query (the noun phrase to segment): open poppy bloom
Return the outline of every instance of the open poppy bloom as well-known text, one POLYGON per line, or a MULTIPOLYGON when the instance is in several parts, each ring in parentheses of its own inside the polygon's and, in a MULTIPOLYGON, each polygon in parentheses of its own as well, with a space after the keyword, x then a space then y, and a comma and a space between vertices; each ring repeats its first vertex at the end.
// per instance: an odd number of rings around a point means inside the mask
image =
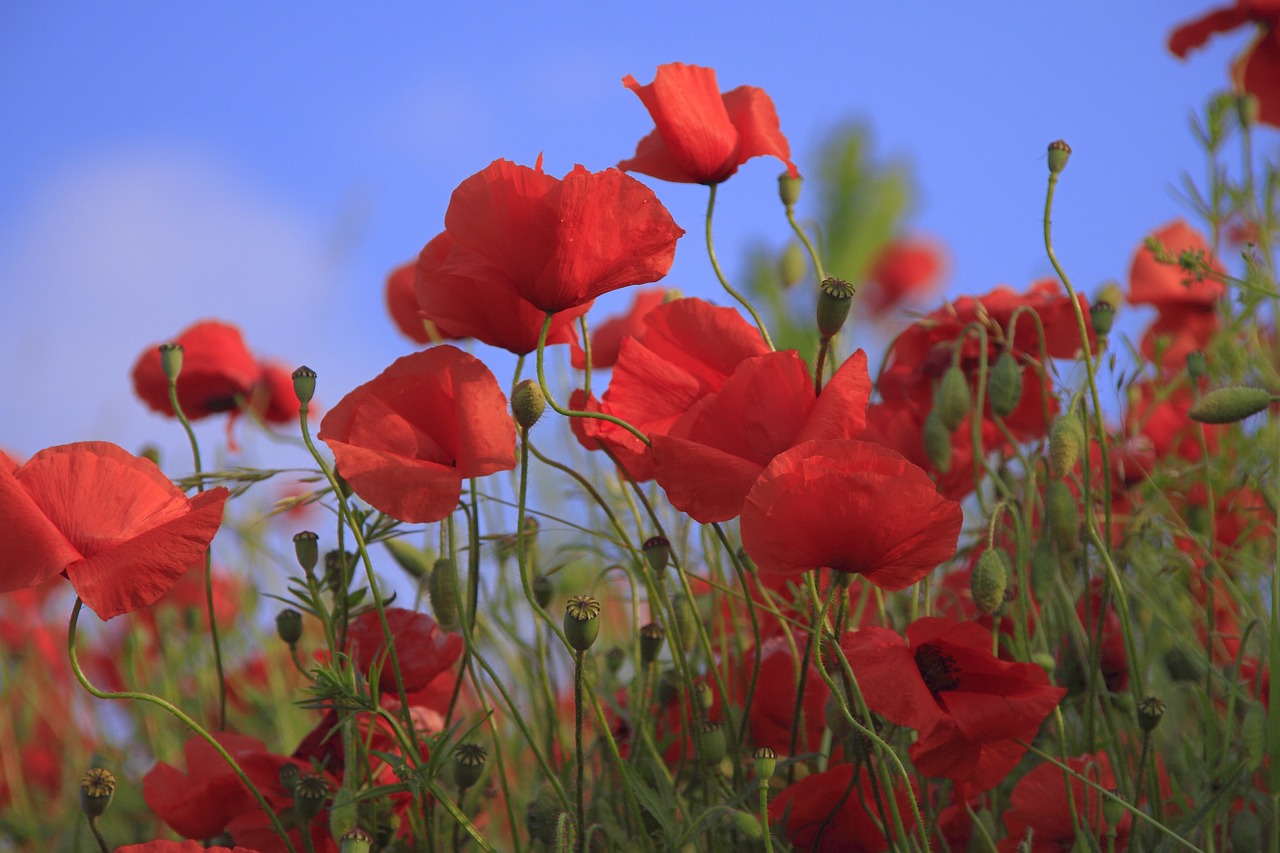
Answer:
MULTIPOLYGON (((142 794, 147 806, 175 832, 187 839, 202 839, 211 838, 223 832, 229 822, 243 811, 259 808, 251 794, 227 763, 202 737, 193 735, 186 742, 183 748, 186 762, 186 773, 165 762, 158 762, 143 778, 142 794)), ((265 745, 255 738, 226 732, 216 732, 213 737, 239 762, 248 756, 268 753, 265 745)))
POLYGON ((959 504, 940 496, 927 474, 894 451, 876 444, 852 440, 808 441, 778 455, 758 477, 746 498, 740 523, 743 546, 762 574, 798 575, 819 567, 859 575, 885 590, 894 591, 912 585, 954 554, 964 515, 959 504))
POLYGON ((1236 90, 1247 92, 1257 97, 1260 121, 1280 128, 1280 5, 1273 0, 1237 0, 1233 5, 1212 10, 1200 18, 1180 27, 1171 34, 1168 41, 1169 49, 1180 58, 1185 58, 1190 51, 1201 46, 1214 34, 1232 30, 1249 23, 1257 24, 1259 30, 1253 42, 1237 59, 1232 68, 1232 77, 1236 90))
MULTIPOLYGON (((842 763, 822 772, 812 774, 791 785, 773 798, 769 805, 769 818, 781 826, 788 840, 796 849, 813 853, 842 853, 846 851, 866 851, 870 853, 887 850, 889 846, 877 801, 882 795, 876 791, 868 770, 864 765, 856 774, 854 764, 842 763)), ((893 796, 905 830, 910 833, 915 827, 909 793, 895 785, 893 796)))
MULTIPOLYGON (((461 655, 463 644, 460 634, 446 632, 427 614, 391 606, 385 611, 400 666, 405 690, 411 692, 423 689, 438 675, 448 669, 461 655)), ((388 656, 381 623, 376 610, 368 610, 350 621, 347 635, 351 654, 364 675, 368 677, 375 661, 381 665, 379 687, 384 693, 395 693, 397 689, 394 671, 388 656)))
POLYGON ((44 449, 13 471, 0 470, 0 540, 6 543, 6 560, 0 574, 0 593, 35 586, 64 573, 82 600, 103 620, 149 605, 165 594, 191 566, 201 559, 220 526, 228 489, 219 486, 189 499, 154 464, 107 442, 83 442, 44 449))
MULTIPOLYGON (((1054 853, 1076 849, 1083 829, 1098 843, 1107 845, 1108 825, 1103 813, 1104 795, 1074 777, 1070 779, 1070 794, 1061 768, 1046 761, 1034 768, 1019 781, 1002 816, 1008 836, 998 844, 999 853, 1016 853, 1023 838, 1031 835, 1031 853, 1054 853)), ((1106 790, 1115 790, 1117 782, 1106 752, 1066 759, 1065 764, 1073 771, 1106 790)), ((1126 811, 1116 830, 1115 850, 1126 850, 1133 817, 1126 811)))
POLYGON ((623 85, 636 93, 655 121, 656 128, 638 144, 635 156, 618 164, 620 169, 640 172, 662 180, 686 183, 717 184, 730 178, 747 159, 768 155, 782 160, 792 178, 799 174, 790 157, 789 143, 781 133, 779 120, 772 99, 760 88, 743 86, 721 95, 714 69, 672 62, 658 67, 653 83, 642 86, 629 74, 623 80, 623 85))
POLYGON ((882 318, 905 303, 930 295, 937 287, 943 275, 944 263, 942 250, 935 242, 925 239, 902 239, 893 239, 881 249, 867 274, 868 281, 871 285, 866 294, 866 305, 872 318, 882 318))
POLYGON ((392 271, 387 278, 384 292, 386 307, 393 322, 401 333, 416 343, 425 345, 460 339, 467 336, 453 334, 442 328, 421 310, 415 292, 415 283, 418 260, 401 265, 392 271))
MULTIPOLYGON (((172 341, 183 348, 182 368, 176 383, 178 402, 187 418, 193 420, 238 409, 248 397, 259 376, 259 367, 237 327, 217 321, 201 321, 186 329, 172 341)), ((169 416, 175 416, 169 399, 168 380, 164 373, 158 348, 151 345, 139 358, 131 372, 135 393, 153 410, 169 416)))
POLYGON ((196 841, 188 839, 180 842, 165 840, 160 840, 126 845, 116 848, 116 853, 259 853, 259 851, 249 848, 238 846, 229 848, 224 846, 207 847, 196 841))
POLYGON ((674 258, 675 243, 684 233, 650 189, 616 168, 593 173, 578 165, 562 180, 542 172, 540 159, 535 169, 500 159, 462 182, 453 193, 445 217, 445 228, 453 245, 439 267, 419 269, 419 299, 430 316, 437 312, 420 297, 423 291, 452 276, 508 289, 541 312, 558 312, 588 304, 598 295, 631 285, 655 281, 666 275, 674 258))
MULTIPOLYGON (((637 336, 644 327, 644 319, 649 312, 664 302, 669 292, 661 288, 653 288, 637 292, 629 309, 622 315, 611 317, 591 330, 591 367, 600 369, 612 367, 617 361, 623 339, 637 336)), ((575 338, 571 345, 571 367, 582 371, 586 366, 586 354, 575 338)))
POLYGON ((400 358, 377 377, 349 393, 323 419, 319 436, 334 453, 337 469, 360 497, 386 514, 409 523, 437 522, 455 510, 464 478, 479 477, 515 467, 515 427, 506 409, 507 401, 494 376, 480 360, 447 344, 400 358))

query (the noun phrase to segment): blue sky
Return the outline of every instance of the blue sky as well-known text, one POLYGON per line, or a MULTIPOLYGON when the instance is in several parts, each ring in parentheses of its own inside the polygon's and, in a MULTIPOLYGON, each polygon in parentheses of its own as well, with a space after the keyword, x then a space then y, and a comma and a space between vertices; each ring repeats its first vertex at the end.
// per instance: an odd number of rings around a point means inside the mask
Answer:
MULTIPOLYGON (((548 172, 560 175, 579 162, 598 170, 629 156, 653 122, 620 80, 629 73, 648 83, 659 63, 680 61, 713 66, 724 89, 749 83, 771 93, 802 172, 832 127, 855 118, 873 128, 877 155, 911 162, 919 188, 912 229, 941 238, 951 254, 950 293, 983 292, 1002 282, 1021 288, 1050 271, 1039 239, 1047 142, 1064 137, 1075 151, 1059 193, 1055 222, 1058 254, 1084 291, 1123 277, 1142 235, 1186 212, 1172 190, 1182 172, 1203 176, 1203 158, 1188 130, 1188 115, 1227 83, 1227 66, 1247 34, 1219 38, 1183 63, 1163 47, 1169 30, 1209 8, 1202 0, 995 4, 889 3, 735 4, 568 4, 283 3, 81 4, 11 0, 0 7, 0 291, 0 445, 25 457, 47 445, 102 438, 135 449, 148 440, 181 453, 181 432, 133 399, 127 376, 137 353, 203 317, 239 324, 255 352, 314 367, 322 375, 317 398, 330 403, 410 349, 382 311, 383 277, 439 231, 452 187, 499 156, 529 164, 543 151, 548 172)), ((754 240, 780 245, 788 236, 775 195, 776 162, 754 161, 723 187, 717 229, 720 255, 732 275, 754 240)), ((683 241, 668 284, 720 300, 698 238, 705 188, 651 183, 690 236, 683 241)), ((477 347, 502 378, 509 362, 477 347)), ((250 439, 247 453, 269 456, 270 446, 250 439)), ((201 431, 210 442, 222 436, 215 424, 201 431)), ((626 300, 602 301, 603 314, 626 300)))

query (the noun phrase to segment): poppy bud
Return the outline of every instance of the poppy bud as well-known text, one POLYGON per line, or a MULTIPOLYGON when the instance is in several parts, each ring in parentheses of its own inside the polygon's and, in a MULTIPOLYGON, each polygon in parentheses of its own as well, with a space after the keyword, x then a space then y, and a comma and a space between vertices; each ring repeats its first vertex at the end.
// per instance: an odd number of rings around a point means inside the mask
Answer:
POLYGON ((553 587, 552 583, 548 577, 544 575, 538 575, 533 579, 531 584, 535 600, 538 606, 545 610, 550 603, 553 593, 553 587))
POLYGON ((527 828, 531 837, 548 845, 555 844, 559 818, 562 813, 559 802, 553 790, 544 784, 526 808, 525 820, 527 828))
POLYGON ((453 778, 459 789, 464 790, 471 787, 479 780, 484 768, 487 757, 487 752, 480 744, 470 743, 461 743, 454 749, 453 764, 453 778))
POLYGON ((610 673, 615 675, 619 672, 626 660, 626 652, 621 648, 615 645, 610 647, 607 651, 605 657, 606 665, 610 673))
POLYGON ((415 579, 421 580, 427 577, 430 570, 425 553, 420 549, 398 538, 385 539, 383 543, 397 564, 415 579))
POLYGON ((926 416, 923 426, 923 440, 926 456, 938 471, 944 474, 950 471, 952 451, 951 433, 942 422, 936 407, 926 416))
POLYGON ((1197 380, 1204 376, 1207 372, 1207 358, 1205 353, 1201 350, 1196 350, 1189 353, 1186 358, 1186 364, 1187 372, 1191 379, 1197 380))
POLYGON ((781 282, 783 288, 790 288, 802 280, 807 270, 807 261, 799 241, 791 241, 785 248, 779 259, 778 266, 778 271, 781 282))
POLYGON ((91 819, 99 817, 106 812, 113 798, 116 785, 115 777, 111 772, 103 768, 89 768, 83 775, 80 782, 80 807, 82 812, 91 819))
POLYGON ((1059 551, 1064 554, 1074 553, 1079 544, 1080 514, 1076 499, 1064 480, 1051 480, 1045 487, 1045 509, 1048 532, 1059 551))
POLYGON ((714 704, 715 699, 714 694, 709 684, 704 681, 697 681, 694 685, 694 695, 698 707, 704 714, 709 711, 714 704))
POLYGON ((1050 457, 1053 469, 1059 477, 1064 477, 1073 470, 1081 455, 1085 438, 1082 426, 1078 418, 1072 412, 1068 413, 1055 419, 1050 431, 1050 457))
POLYGON ((309 575, 318 563, 318 535, 310 531, 302 531, 293 537, 296 557, 299 564, 309 575))
POLYGON ((691 649, 696 641, 697 633, 696 623, 699 618, 694 603, 681 591, 672 598, 672 605, 675 617, 676 637, 685 650, 691 649))
POLYGON ((340 853, 369 853, 374 839, 368 832, 357 826, 343 834, 340 841, 340 853))
POLYGON ((1063 140, 1058 140, 1049 144, 1048 149, 1048 166, 1051 174, 1059 174, 1064 170, 1068 162, 1071 152, 1070 146, 1063 140))
POLYGON ((1137 709, 1138 721, 1143 733, 1150 733, 1158 726, 1167 708, 1163 701, 1153 696, 1147 696, 1138 702, 1137 709))
POLYGON ((651 569, 657 574, 661 575, 668 565, 670 557, 670 545, 668 540, 661 536, 655 536, 646 540, 642 546, 643 553, 651 569))
POLYGON ((428 596, 436 622, 443 631, 455 631, 459 626, 459 605, 456 574, 452 563, 447 559, 442 558, 435 561, 428 580, 428 596))
POLYGON ((583 653, 592 646, 598 636, 600 627, 599 620, 600 604, 594 597, 583 595, 575 595, 567 602, 563 625, 566 638, 573 649, 583 653))
POLYGON ((317 375, 315 371, 304 365, 297 368, 291 375, 295 394, 301 406, 305 409, 313 398, 316 384, 317 375))
POLYGON ((1241 737, 1245 748, 1246 766, 1251 773, 1256 771, 1267 754, 1267 722, 1268 714, 1266 708, 1259 703, 1255 702, 1249 704, 1241 725, 1241 737))
POLYGON ((321 775, 314 773, 302 773, 296 778, 293 789, 294 799, 294 810, 300 823, 305 826, 310 824, 323 808, 329 793, 328 781, 321 775))
POLYGON ((725 757, 727 753, 727 739, 722 726, 719 722, 707 722, 699 723, 701 747, 698 757, 707 764, 713 766, 719 764, 725 757))
POLYGON ((942 424, 948 432, 953 432, 958 428, 970 411, 972 404, 968 381, 963 372, 957 365, 951 365, 944 373, 940 384, 935 392, 933 410, 938 412, 942 424))
POLYGON ((1100 338, 1107 337, 1114 323, 1115 313, 1115 305, 1108 301, 1095 301, 1090 307, 1090 315, 1092 327, 1096 335, 1100 338))
POLYGON ((855 290, 849 282, 829 276, 821 284, 817 302, 817 326, 822 340, 829 340, 839 332, 849 315, 855 290))
POLYGON ((1257 123, 1259 114, 1259 105, 1258 98, 1253 94, 1248 92, 1237 95, 1235 103, 1238 118, 1242 127, 1247 128, 1257 123))
POLYGON ((1222 424, 1236 422, 1265 410, 1272 401, 1272 395, 1266 389, 1242 386, 1217 389, 1205 395, 1188 410, 1188 417, 1198 422, 1210 424, 1222 424))
POLYGON ((787 209, 793 208, 799 199, 803 181, 802 177, 798 175, 793 176, 788 172, 784 172, 778 177, 780 199, 787 209))
POLYGON ((836 742, 840 742, 855 731, 844 711, 837 696, 832 692, 827 698, 824 708, 824 720, 826 728, 830 730, 836 742))
POLYGON ((756 776, 762 786, 773 776, 776 769, 777 760, 775 752, 770 747, 759 747, 754 751, 753 756, 756 776))
POLYGON ((535 380, 525 379, 516 385, 511 397, 511 409, 516 421, 522 429, 527 430, 532 428, 541 417, 546 407, 546 400, 541 387, 535 380))
POLYGON ((182 345, 175 343, 166 343, 158 347, 160 355, 162 370, 169 383, 175 383, 182 369, 184 350, 182 345))
POLYGON ((302 634, 303 628, 302 613, 289 607, 280 611, 276 617, 277 634, 282 641, 289 645, 291 649, 295 647, 302 634))
POLYGON ((1030 565, 1031 580, 1033 589, 1044 589, 1051 583, 1058 569, 1058 559, 1052 541, 1049 537, 1041 537, 1032 550, 1030 565))
POLYGON ((973 602, 981 615, 993 615, 1003 604, 1008 581, 1009 569, 1009 557, 1002 549, 993 547, 987 549, 981 554, 970 575, 970 585, 973 602))
POLYGON ((728 821, 731 829, 737 833, 743 841, 758 841, 763 838, 763 831, 759 819, 751 813, 737 809, 732 809, 728 815, 728 821))
POLYGON ((160 463, 160 451, 155 445, 147 444, 140 449, 138 456, 148 460, 159 467, 160 463))
MULTIPOLYGON (((1108 826, 1108 833, 1114 833, 1127 811, 1123 802, 1115 797, 1106 797, 1103 801, 1102 806, 1103 816, 1108 826)), ((1111 793, 1119 795, 1118 789, 1112 789, 1111 793)))
POLYGON ((1023 392, 1023 380, 1022 373, 1015 358, 1010 351, 1005 350, 997 359, 989 373, 987 390, 992 412, 1002 418, 1008 418, 1018 406, 1023 392))
POLYGON ((646 665, 654 662, 659 654, 665 635, 663 628, 658 623, 648 623, 639 630, 639 640, 641 663, 646 665))

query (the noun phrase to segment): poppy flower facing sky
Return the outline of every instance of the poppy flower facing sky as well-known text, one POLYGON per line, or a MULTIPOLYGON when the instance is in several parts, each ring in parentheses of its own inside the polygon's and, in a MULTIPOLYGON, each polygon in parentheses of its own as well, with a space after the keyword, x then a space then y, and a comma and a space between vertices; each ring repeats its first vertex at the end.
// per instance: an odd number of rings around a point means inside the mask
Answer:
POLYGON ((775 106, 767 93, 757 87, 743 86, 721 95, 714 69, 680 63, 659 65, 653 82, 643 86, 630 74, 623 79, 624 86, 636 93, 654 120, 656 128, 639 143, 634 157, 619 164, 619 169, 638 172, 671 182, 714 184, 726 181, 750 158, 768 155, 782 160, 791 176, 798 177, 798 171, 790 159, 790 145, 782 133, 775 106))
POLYGON ((85 603, 104 621, 159 600, 204 554, 220 525, 229 490, 218 486, 189 499, 152 463, 107 442, 85 442, 49 448, 36 454, 25 464, 9 472, 0 467, 0 540, 6 543, 6 558, 0 577, 0 593, 35 586, 64 573, 85 603))

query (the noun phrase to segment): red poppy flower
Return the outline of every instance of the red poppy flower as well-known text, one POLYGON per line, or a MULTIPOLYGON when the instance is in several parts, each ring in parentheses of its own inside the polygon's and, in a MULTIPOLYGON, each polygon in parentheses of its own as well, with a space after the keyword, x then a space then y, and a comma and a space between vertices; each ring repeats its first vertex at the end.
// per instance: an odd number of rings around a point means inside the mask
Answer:
POLYGON ((1032 741, 1042 722, 1066 692, 1050 685, 1044 670, 1037 665, 1002 661, 993 656, 991 632, 976 623, 926 616, 908 626, 905 639, 895 631, 874 627, 848 633, 841 642, 869 708, 895 723, 916 729, 920 733, 909 754, 921 774, 971 784, 975 790, 984 790, 998 783, 1015 767, 1026 749, 1015 741, 1032 741))
MULTIPOLYGON (((669 291, 659 288, 641 290, 636 294, 629 309, 622 315, 609 318, 591 331, 591 367, 600 369, 612 367, 617 361, 623 339, 637 336, 644 327, 644 319, 649 312, 664 302, 669 291)), ((571 367, 582 371, 586 365, 586 353, 574 338, 571 345, 571 367)))
POLYGON ((740 524, 744 547, 762 573, 799 574, 820 567, 861 575, 868 581, 888 591, 909 587, 953 555, 963 519, 960 505, 940 496, 926 473, 894 451, 868 442, 843 440, 805 442, 777 456, 761 474, 746 497, 740 524))
POLYGON ((228 490, 219 486, 189 499, 151 463, 107 442, 86 442, 47 448, 11 473, 0 470, 0 540, 7 544, 6 562, 0 578, 0 592, 35 586, 61 573, 68 577, 81 599, 103 620, 153 603, 169 589, 187 569, 200 560, 219 527, 228 490))
MULTIPOLYGON (((1129 665, 1120 618, 1111 605, 1102 614, 1102 580, 1095 577, 1091 582, 1088 597, 1081 596, 1076 605, 1076 613, 1088 644, 1092 644, 1096 638, 1100 642, 1098 664, 1106 689, 1114 693, 1120 693, 1127 689, 1129 681, 1129 665)), ((1066 636, 1060 656, 1062 674, 1059 680, 1073 689, 1083 689, 1088 683, 1088 672, 1091 665, 1088 649, 1076 645, 1072 636, 1066 636)))
POLYGON ((1273 0, 1237 0, 1233 6, 1218 8, 1174 31, 1169 37, 1168 48, 1181 59, 1190 51, 1201 46, 1214 34, 1228 31, 1249 23, 1257 24, 1259 31, 1254 41, 1237 59, 1232 68, 1233 81, 1237 90, 1250 93, 1258 99, 1260 121, 1280 128, 1280 4, 1273 0))
POLYGON ((453 194, 444 221, 453 246, 441 266, 426 276, 429 288, 435 279, 453 276, 505 286, 540 311, 557 312, 584 305, 601 294, 627 286, 655 281, 665 276, 673 261, 676 242, 684 233, 649 188, 615 168, 592 174, 579 165, 562 180, 542 173, 540 163, 531 169, 501 159, 462 182, 453 194))
MULTIPOLYGON (((393 607, 385 610, 400 667, 405 689, 409 692, 423 689, 438 675, 451 667, 461 654, 463 645, 460 634, 443 631, 431 617, 424 613, 393 607)), ((394 671, 386 654, 386 646, 382 626, 376 610, 368 610, 351 621, 347 630, 350 650, 362 673, 368 676, 375 661, 382 667, 379 686, 384 693, 395 693, 397 689, 394 671)))
MULTIPOLYGON (((775 637, 763 644, 759 678, 749 711, 752 745, 768 747, 780 755, 792 754, 791 732, 796 708, 795 659, 790 646, 782 637, 775 637)), ((810 662, 802 704, 804 725, 795 748, 801 753, 818 752, 825 724, 825 706, 829 693, 816 668, 810 662)), ((739 700, 745 700, 745 687, 753 669, 756 650, 746 653, 742 668, 743 676, 739 700)))
MULTIPOLYGON (((1225 289, 1222 281, 1216 278, 1199 276, 1189 272, 1177 263, 1164 263, 1156 259, 1155 253, 1144 243, 1135 254, 1131 264, 1129 301, 1134 304, 1150 304, 1161 310, 1181 305, 1212 306, 1222 295, 1225 289)), ((1176 220, 1155 231, 1151 237, 1163 244, 1168 255, 1173 257, 1203 255, 1212 270, 1222 275, 1224 271, 1213 256, 1208 243, 1202 235, 1182 220, 1176 220)))
POLYGON ((361 498, 388 515, 413 524, 439 521, 455 509, 463 480, 514 468, 515 427, 506 410, 506 397, 485 364, 452 346, 441 346, 399 358, 376 378, 350 392, 323 419, 319 436, 333 451, 339 472, 361 498))
POLYGON ((663 435, 652 435, 656 480, 662 485, 671 504, 702 523, 725 521, 738 515, 749 491, 769 463, 784 450, 807 441, 825 439, 853 439, 862 434, 871 386, 864 353, 859 350, 842 365, 820 395, 816 395, 808 367, 795 351, 769 353, 743 361, 720 389, 703 397, 663 435))
POLYGON ((938 286, 944 271, 944 260, 942 250, 935 242, 925 239, 894 239, 882 248, 866 276, 871 286, 865 293, 865 304, 872 318, 883 317, 904 303, 929 295, 938 286))
POLYGON ((259 853, 259 851, 249 848, 238 846, 229 848, 222 846, 206 847, 202 844, 192 840, 178 842, 166 840, 158 840, 144 843, 126 845, 116 848, 116 853, 259 853))
MULTIPOLYGON (((1104 795, 1072 776, 1069 796, 1063 771, 1056 765, 1044 762, 1026 774, 1014 788, 1008 808, 1002 814, 1008 836, 998 844, 999 853, 1015 853, 1024 838, 1031 834, 1030 853, 1067 853, 1076 849, 1081 836, 1072 815, 1078 816, 1081 828, 1087 830, 1097 843, 1106 845, 1107 823, 1103 815, 1104 795)), ((1104 789, 1113 790, 1117 784, 1106 752, 1066 759, 1066 766, 1104 789)), ((1127 846, 1132 817, 1127 811, 1117 828, 1115 850, 1125 850, 1127 846)))
MULTIPOLYGON (((184 745, 186 773, 164 762, 159 762, 143 779, 143 798, 149 808, 174 831, 187 839, 207 839, 222 833, 230 821, 244 810, 258 808, 256 800, 219 754, 201 736, 191 736, 184 745)), ((265 745, 257 739, 227 732, 216 732, 213 737, 239 762, 246 756, 267 753, 265 745)))
MULTIPOLYGON (((855 777, 854 764, 840 764, 820 773, 814 773, 791 785, 773 798, 769 805, 770 820, 781 825, 788 840, 798 850, 820 853, 844 853, 848 851, 875 853, 888 849, 889 845, 870 774, 864 765, 855 777)), ((895 786, 893 796, 905 829, 910 833, 915 827, 909 792, 895 786)))
POLYGON ((623 85, 635 92, 653 118, 657 128, 639 143, 634 157, 619 164, 620 169, 640 172, 662 180, 687 183, 717 184, 730 178, 746 160, 758 156, 771 155, 784 162, 791 177, 799 174, 791 160, 789 144, 781 132, 776 110, 770 97, 761 89, 743 86, 721 95, 713 69, 678 63, 659 65, 652 84, 642 86, 629 74, 623 80, 623 85))
MULTIPOLYGON (((172 341, 184 347, 182 369, 177 380, 177 397, 185 415, 191 420, 238 409, 248 397, 260 373, 257 362, 249 351, 239 330, 231 325, 216 321, 202 321, 189 327, 172 341)), ((131 372, 135 392, 151 409, 169 416, 174 415, 169 398, 168 381, 164 374, 158 346, 150 346, 139 358, 131 372)))
MULTIPOLYGON (((415 291, 415 282, 419 260, 414 260, 397 267, 388 276, 385 288, 385 302, 392 320, 400 332, 417 344, 432 344, 461 339, 467 336, 451 334, 444 330, 421 310, 415 291)), ((448 243, 443 244, 447 254, 448 243)))
MULTIPOLYGON (((261 363, 258 377, 251 392, 247 403, 249 410, 266 423, 280 425, 291 424, 297 421, 300 406, 292 379, 292 369, 273 361, 266 361, 261 363)), ((310 404, 310 411, 313 416, 317 409, 317 403, 313 400, 310 404)))

